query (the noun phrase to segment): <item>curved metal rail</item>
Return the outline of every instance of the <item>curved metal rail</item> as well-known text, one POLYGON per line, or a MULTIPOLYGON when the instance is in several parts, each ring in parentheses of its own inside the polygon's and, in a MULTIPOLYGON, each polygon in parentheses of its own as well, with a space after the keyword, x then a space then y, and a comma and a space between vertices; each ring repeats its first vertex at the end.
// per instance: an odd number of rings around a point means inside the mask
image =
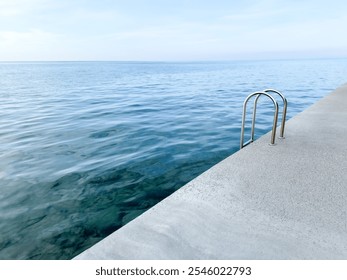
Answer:
MULTIPOLYGON (((270 145, 275 145, 276 128, 277 124, 278 116, 278 109, 279 107, 277 101, 268 93, 264 91, 259 91, 251 94, 246 98, 243 104, 243 112, 242 121, 241 132, 240 149, 241 149, 254 141, 254 134, 255 118, 257 102, 258 98, 262 95, 264 95, 271 99, 274 105, 275 112, 274 113, 274 118, 272 130, 271 140, 270 145), (244 142, 244 128, 245 124, 246 112, 247 102, 254 96, 256 96, 256 99, 254 103, 253 114, 252 124, 251 139, 245 143, 244 142)), ((284 130, 284 125, 283 128, 284 130)))
MULTIPOLYGON (((265 89, 264 92, 271 92, 276 93, 282 98, 283 104, 282 118, 281 123, 280 135, 279 138, 285 138, 284 135, 285 123, 286 119, 287 107, 287 100, 284 95, 280 92, 274 89, 265 89)), ((259 97, 258 95, 257 98, 259 97)))
MULTIPOLYGON (((287 100, 282 93, 276 90, 272 89, 265 89, 264 92, 272 92, 277 94, 282 98, 283 104, 283 108, 281 125, 280 134, 279 138, 284 139, 284 131, 286 118, 287 106, 287 100)), ((251 139, 254 140, 255 123, 256 115, 256 108, 258 100, 259 99, 261 95, 259 95, 255 98, 254 102, 252 122, 251 135, 251 139)))

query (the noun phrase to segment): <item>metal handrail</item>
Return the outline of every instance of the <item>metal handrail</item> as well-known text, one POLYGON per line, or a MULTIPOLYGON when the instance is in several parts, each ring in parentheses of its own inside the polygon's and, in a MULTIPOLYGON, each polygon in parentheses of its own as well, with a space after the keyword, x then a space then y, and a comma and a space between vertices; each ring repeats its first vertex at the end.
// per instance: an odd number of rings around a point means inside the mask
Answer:
MULTIPOLYGON (((282 98, 283 102, 283 107, 282 118, 281 125, 280 134, 279 138, 285 138, 284 135, 285 123, 286 119, 287 107, 287 100, 283 94, 277 90, 273 89, 265 89, 264 92, 271 92, 276 93, 282 98)), ((257 99, 259 97, 258 95, 257 99)))
MULTIPOLYGON (((283 108, 282 117, 280 134, 279 138, 284 139, 284 132, 286 116, 287 108, 287 101, 283 94, 280 92, 276 90, 272 89, 265 89, 264 92, 272 92, 276 93, 282 98, 283 102, 283 108)), ((256 107, 258 100, 259 99, 261 95, 259 95, 255 98, 254 103, 254 107, 252 121, 251 135, 252 141, 254 138, 255 125, 256 113, 256 107)))
POLYGON ((271 99, 274 105, 275 112, 274 113, 274 118, 272 130, 271 140, 270 144, 275 146, 275 141, 276 129, 278 117, 278 109, 279 107, 277 101, 268 93, 264 91, 259 91, 251 94, 246 98, 243 104, 243 112, 242 121, 241 132, 240 149, 241 149, 254 141, 254 134, 255 118, 257 102, 258 98, 262 95, 264 95, 271 99), (246 112, 247 103, 252 96, 257 96, 255 102, 254 101, 253 115, 252 126, 251 139, 245 143, 244 142, 244 128, 245 124, 246 112))

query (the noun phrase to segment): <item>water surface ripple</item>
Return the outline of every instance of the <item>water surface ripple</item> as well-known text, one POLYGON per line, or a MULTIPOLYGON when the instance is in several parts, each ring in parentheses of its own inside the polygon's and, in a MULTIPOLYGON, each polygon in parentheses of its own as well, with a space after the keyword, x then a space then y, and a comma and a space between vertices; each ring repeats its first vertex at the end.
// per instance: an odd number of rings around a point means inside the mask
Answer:
MULTIPOLYGON (((81 62, 43 63, 0 63, 0 259, 69 259, 119 228, 155 204, 216 163, 238 150, 242 104, 245 97, 253 91, 269 88, 279 89, 287 96, 289 103, 288 118, 292 117, 347 80, 347 60, 303 60, 299 61, 260 61, 192 63, 81 62)), ((258 112, 256 137, 271 129, 272 117, 272 108, 265 105, 258 112)))

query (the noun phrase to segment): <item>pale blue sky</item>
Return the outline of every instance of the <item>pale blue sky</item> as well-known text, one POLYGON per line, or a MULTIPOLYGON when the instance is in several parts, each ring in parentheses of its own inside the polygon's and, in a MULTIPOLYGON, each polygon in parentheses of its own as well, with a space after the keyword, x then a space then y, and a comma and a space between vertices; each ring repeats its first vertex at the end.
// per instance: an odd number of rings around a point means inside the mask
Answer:
POLYGON ((168 61, 187 60, 219 60, 336 57, 347 57, 347 1, 297 0, 247 0, 243 1, 225 0, 204 1, 194 0, 82 0, 0 0, 0 61, 23 60, 160 60, 168 61))

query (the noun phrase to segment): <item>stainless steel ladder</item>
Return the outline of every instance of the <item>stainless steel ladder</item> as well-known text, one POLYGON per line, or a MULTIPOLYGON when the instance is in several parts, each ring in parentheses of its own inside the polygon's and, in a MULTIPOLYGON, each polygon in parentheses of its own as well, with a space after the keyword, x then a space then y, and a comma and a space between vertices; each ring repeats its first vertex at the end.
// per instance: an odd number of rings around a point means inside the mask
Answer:
POLYGON ((283 103, 282 122, 281 123, 280 138, 284 138, 284 132, 286 116, 287 108, 287 101, 283 94, 277 90, 271 89, 266 89, 263 91, 258 91, 251 94, 246 98, 243 104, 242 126, 241 129, 240 150, 241 149, 254 141, 254 135, 256 115, 256 111, 258 99, 263 95, 267 96, 273 103, 275 111, 274 113, 274 117, 271 138, 270 145, 275 145, 276 127, 277 127, 278 113, 279 107, 277 102, 270 93, 275 93, 279 95, 282 99, 283 103), (244 128, 245 124, 246 112, 247 102, 254 96, 256 96, 254 102, 252 120, 251 135, 251 139, 244 143, 244 128))

